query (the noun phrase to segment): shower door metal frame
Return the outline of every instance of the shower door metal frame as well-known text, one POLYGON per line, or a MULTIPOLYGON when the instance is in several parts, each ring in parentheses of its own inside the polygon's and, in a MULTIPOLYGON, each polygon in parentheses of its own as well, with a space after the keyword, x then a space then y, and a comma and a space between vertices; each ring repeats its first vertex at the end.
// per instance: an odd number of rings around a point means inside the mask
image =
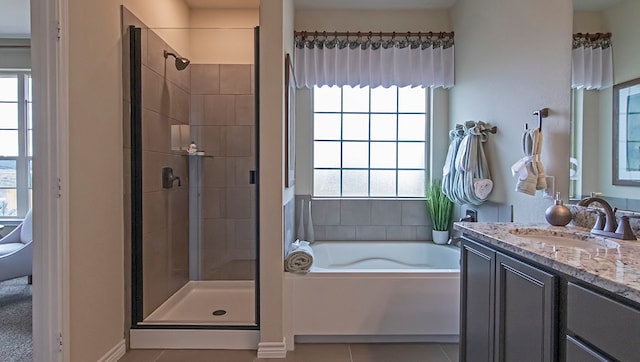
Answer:
POLYGON ((254 278, 255 288, 255 324, 249 325, 192 325, 188 324, 178 325, 171 324, 161 325, 139 324, 144 321, 143 310, 143 255, 144 251, 142 245, 143 230, 142 191, 143 178, 142 171, 143 162, 142 157, 142 54, 141 50, 142 28, 132 25, 128 27, 129 33, 129 50, 130 111, 131 181, 131 323, 131 329, 187 329, 230 330, 260 330, 259 275, 259 227, 260 223, 259 206, 259 91, 258 83, 259 75, 258 69, 259 53, 259 27, 255 27, 254 32, 255 63, 254 67, 255 97, 255 168, 251 178, 254 182, 256 189, 256 223, 255 228, 256 250, 256 269, 254 278))
POLYGON ((143 220, 142 187, 142 56, 141 51, 142 45, 141 28, 133 26, 128 26, 129 32, 129 54, 130 110, 131 180, 131 288, 132 308, 131 312, 132 322, 132 328, 137 327, 137 324, 143 320, 143 286, 142 263, 143 259, 142 240, 142 224, 143 220))

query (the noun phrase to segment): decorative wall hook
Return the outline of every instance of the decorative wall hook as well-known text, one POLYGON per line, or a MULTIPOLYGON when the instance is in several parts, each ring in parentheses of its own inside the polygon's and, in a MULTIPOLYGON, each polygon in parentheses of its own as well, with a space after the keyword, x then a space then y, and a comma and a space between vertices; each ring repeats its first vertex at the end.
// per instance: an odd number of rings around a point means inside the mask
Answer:
MULTIPOLYGON (((542 118, 547 118, 549 113, 549 108, 542 108, 542 109, 534 111, 533 114, 533 115, 537 116, 538 120, 538 130, 541 131, 542 129, 542 118)), ((525 128, 526 130, 528 126, 525 123, 525 128)))

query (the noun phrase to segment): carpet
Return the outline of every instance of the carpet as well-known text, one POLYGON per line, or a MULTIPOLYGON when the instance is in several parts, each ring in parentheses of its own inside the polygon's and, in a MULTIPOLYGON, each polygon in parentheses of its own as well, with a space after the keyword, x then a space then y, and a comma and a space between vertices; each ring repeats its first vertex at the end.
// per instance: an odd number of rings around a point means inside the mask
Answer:
POLYGON ((0 282, 0 361, 7 362, 29 362, 33 361, 32 352, 32 286, 28 284, 26 277, 0 282))

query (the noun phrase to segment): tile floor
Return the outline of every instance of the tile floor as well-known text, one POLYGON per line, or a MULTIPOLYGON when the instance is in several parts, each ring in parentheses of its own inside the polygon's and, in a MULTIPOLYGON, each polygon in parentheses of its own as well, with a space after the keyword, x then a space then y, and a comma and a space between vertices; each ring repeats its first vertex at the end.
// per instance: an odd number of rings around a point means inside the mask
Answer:
POLYGON ((379 344, 297 344, 294 351, 287 352, 287 359, 257 359, 255 351, 205 350, 131 350, 118 362, 271 362, 406 362, 458 362, 458 344, 417 343, 381 343, 379 344))

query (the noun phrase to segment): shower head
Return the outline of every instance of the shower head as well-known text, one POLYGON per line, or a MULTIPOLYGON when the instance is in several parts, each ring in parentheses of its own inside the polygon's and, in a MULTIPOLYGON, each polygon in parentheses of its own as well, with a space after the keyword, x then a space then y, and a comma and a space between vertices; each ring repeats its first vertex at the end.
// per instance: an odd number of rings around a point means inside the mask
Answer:
POLYGON ((167 52, 169 51, 164 50, 164 56, 165 60, 169 56, 173 56, 175 59, 175 66, 177 70, 183 70, 190 64, 190 60, 186 58, 177 56, 175 53, 167 52))

